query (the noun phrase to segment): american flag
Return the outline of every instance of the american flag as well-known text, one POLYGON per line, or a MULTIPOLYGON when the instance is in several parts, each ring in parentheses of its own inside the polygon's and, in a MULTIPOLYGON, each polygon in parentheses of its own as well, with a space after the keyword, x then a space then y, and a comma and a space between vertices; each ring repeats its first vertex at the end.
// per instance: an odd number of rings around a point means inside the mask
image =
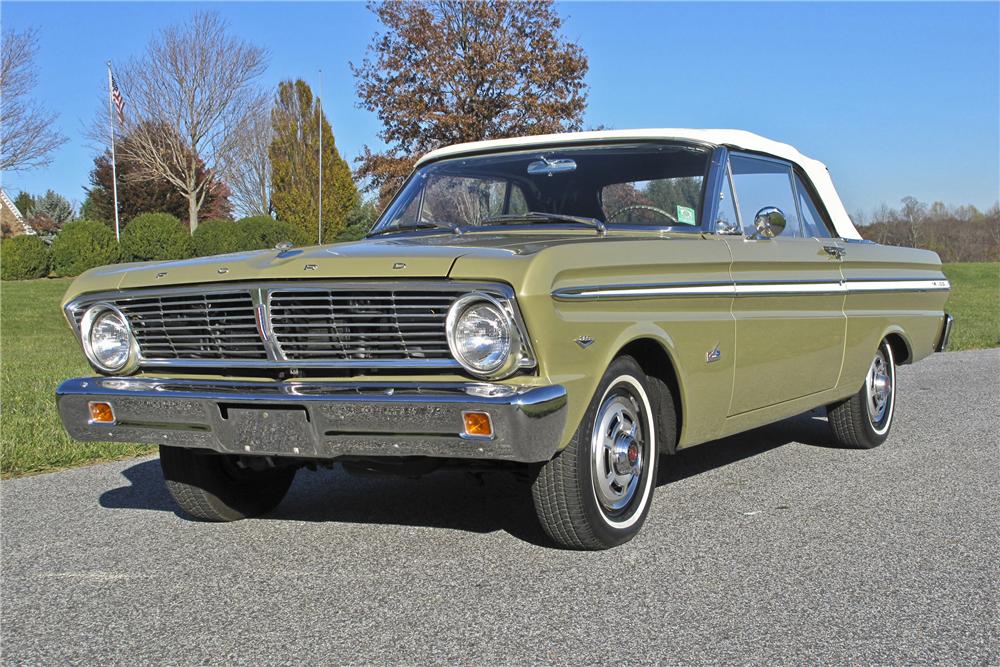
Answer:
POLYGON ((123 125, 125 124, 124 107, 125 106, 124 101, 113 75, 111 79, 112 93, 112 97, 115 108, 116 108, 119 122, 123 125))

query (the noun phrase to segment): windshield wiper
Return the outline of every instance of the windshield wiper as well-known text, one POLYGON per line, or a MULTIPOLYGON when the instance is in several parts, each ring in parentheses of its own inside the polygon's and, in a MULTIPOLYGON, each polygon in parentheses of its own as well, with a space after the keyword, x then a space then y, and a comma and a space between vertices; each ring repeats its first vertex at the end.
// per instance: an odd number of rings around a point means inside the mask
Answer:
POLYGON ((423 229, 447 229, 456 235, 461 235, 462 231, 461 226, 455 223, 449 222, 421 221, 408 224, 390 227, 368 234, 369 237, 398 232, 423 229))
POLYGON ((498 215, 484 218, 478 223, 482 226, 491 225, 516 224, 522 222, 559 222, 583 224, 592 227, 602 235, 606 233, 607 229, 606 224, 601 220, 590 217, 531 211, 523 214, 510 214, 498 215))

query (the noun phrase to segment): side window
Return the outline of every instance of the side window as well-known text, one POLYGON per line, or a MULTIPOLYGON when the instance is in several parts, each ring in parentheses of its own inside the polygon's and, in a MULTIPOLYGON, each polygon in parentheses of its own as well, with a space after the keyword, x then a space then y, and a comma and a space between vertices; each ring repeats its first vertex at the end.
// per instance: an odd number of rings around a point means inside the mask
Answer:
POLYGON ((786 220, 786 228, 779 238, 800 237, 801 233, 794 193, 791 167, 785 163, 741 155, 732 155, 730 159, 734 187, 745 234, 751 235, 755 234, 754 220, 758 211, 766 207, 777 207, 784 213, 786 220))
POLYGON ((796 173, 795 178, 796 190, 802 216, 803 235, 808 237, 821 238, 829 238, 831 235, 811 196, 809 191, 805 186, 800 177, 796 173))
POLYGON ((723 181, 719 195, 719 204, 716 225, 724 225, 730 227, 738 228, 740 223, 736 210, 731 181, 727 172, 723 181))

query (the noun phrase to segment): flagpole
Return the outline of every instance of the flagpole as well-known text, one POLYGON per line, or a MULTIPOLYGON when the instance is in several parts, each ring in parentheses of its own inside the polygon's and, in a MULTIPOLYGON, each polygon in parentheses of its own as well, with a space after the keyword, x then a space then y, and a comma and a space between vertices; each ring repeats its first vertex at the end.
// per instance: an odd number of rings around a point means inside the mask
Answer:
POLYGON ((119 213, 116 170, 115 141, 115 133, 114 124, 115 116, 113 106, 113 84, 112 65, 110 60, 107 61, 108 73, 109 99, 109 114, 111 149, 111 157, 113 186, 114 208, 115 230, 116 241, 120 241, 120 234, 119 213))
POLYGON ((318 208, 319 212, 318 229, 318 243, 323 244, 323 219, 322 215, 323 205, 322 197, 323 193, 323 135, 322 108, 322 68, 319 71, 319 94, 317 98, 319 133, 319 203, 318 208))

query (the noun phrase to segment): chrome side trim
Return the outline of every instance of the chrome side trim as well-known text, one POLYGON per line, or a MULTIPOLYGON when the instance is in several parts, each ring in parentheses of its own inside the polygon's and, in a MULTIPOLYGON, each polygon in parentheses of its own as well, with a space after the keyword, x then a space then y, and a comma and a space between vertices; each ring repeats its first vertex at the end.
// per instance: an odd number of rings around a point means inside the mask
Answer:
POLYGON ((556 300, 577 300, 621 298, 706 297, 781 296, 886 292, 908 292, 945 291, 951 288, 948 280, 929 280, 921 278, 902 279, 874 279, 839 281, 762 281, 642 284, 574 287, 557 289, 550 294, 556 300))

